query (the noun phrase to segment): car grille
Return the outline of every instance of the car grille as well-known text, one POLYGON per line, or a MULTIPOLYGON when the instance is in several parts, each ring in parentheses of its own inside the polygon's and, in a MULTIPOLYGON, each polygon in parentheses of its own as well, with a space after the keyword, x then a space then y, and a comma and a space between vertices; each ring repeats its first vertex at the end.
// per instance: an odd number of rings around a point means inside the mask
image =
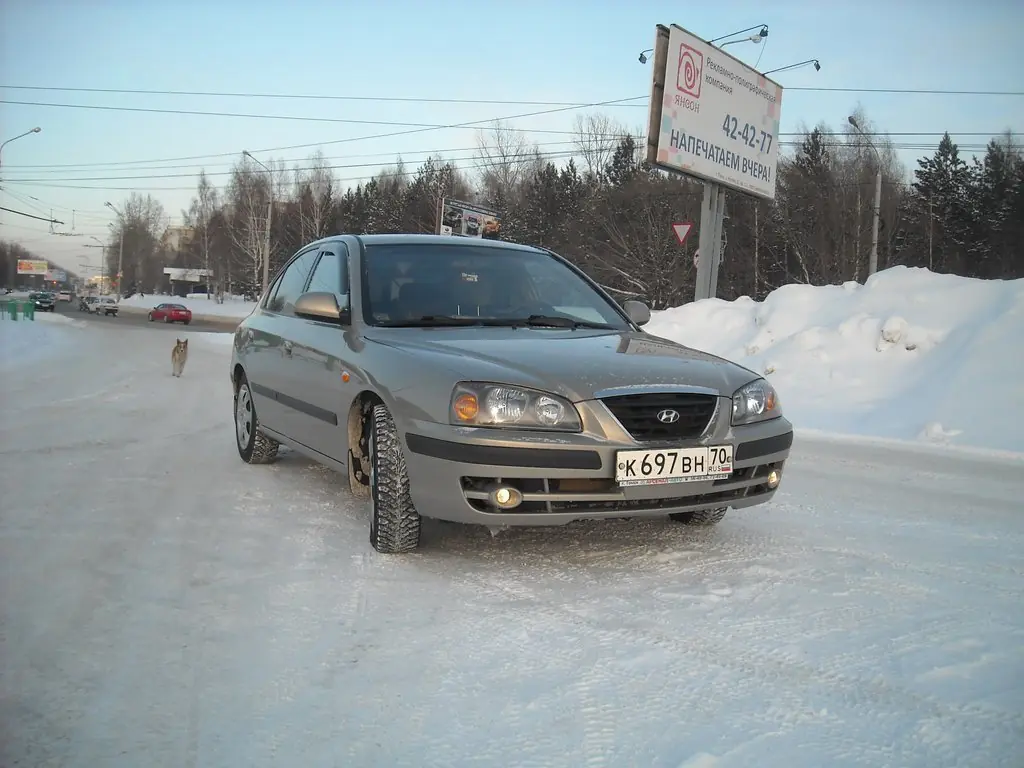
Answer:
POLYGON ((698 438, 704 433, 715 413, 718 398, 712 395, 689 393, 645 393, 610 397, 601 400, 636 441, 650 441, 692 439, 698 438), (664 423, 657 416, 664 411, 675 411, 679 418, 673 423, 664 423))

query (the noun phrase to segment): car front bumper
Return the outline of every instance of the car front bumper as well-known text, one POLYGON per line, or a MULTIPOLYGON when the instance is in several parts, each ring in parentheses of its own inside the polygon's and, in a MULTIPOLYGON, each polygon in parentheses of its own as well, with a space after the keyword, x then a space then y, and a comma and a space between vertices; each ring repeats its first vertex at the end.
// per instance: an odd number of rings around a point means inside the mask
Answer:
POLYGON ((535 433, 459 427, 415 420, 405 426, 404 442, 413 502, 423 517, 494 526, 523 525, 561 525, 580 519, 665 516, 674 513, 721 507, 743 508, 765 503, 774 496, 793 442, 793 425, 784 418, 741 427, 730 426, 728 408, 700 439, 671 444, 640 444, 630 439, 609 439, 590 434, 535 433), (712 446, 725 444, 734 446, 733 473, 726 479, 656 485, 620 487, 615 481, 616 452, 626 450, 712 446), (499 510, 487 501, 488 489, 500 484, 515 486, 523 495, 523 503, 511 510, 499 510), (775 487, 769 487, 768 477, 773 470, 777 474, 775 487))

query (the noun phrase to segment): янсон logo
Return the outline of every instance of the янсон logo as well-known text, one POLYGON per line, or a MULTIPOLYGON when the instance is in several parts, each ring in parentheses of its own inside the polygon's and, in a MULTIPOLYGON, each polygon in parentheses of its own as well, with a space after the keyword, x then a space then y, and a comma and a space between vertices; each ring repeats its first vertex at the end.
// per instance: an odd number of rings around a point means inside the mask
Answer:
POLYGON ((703 53, 684 43, 680 43, 676 88, 681 92, 691 96, 695 99, 700 99, 701 87, 703 63, 703 53))

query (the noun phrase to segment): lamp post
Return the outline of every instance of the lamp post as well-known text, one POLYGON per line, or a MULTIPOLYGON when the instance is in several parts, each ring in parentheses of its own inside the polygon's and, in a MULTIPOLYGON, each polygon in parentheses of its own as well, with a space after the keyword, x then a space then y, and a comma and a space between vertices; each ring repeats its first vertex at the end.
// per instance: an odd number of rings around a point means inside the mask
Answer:
MULTIPOLYGON (((0 167, 2 167, 2 149, 8 144, 16 140, 32 134, 40 133, 42 128, 37 126, 21 134, 15 136, 0 143, 0 167)), ((16 260, 11 259, 10 273, 9 278, 12 284, 16 282, 16 274, 17 264, 16 260)))
POLYGON ((120 210, 108 201, 104 204, 113 210, 118 215, 120 226, 120 238, 118 262, 118 270, 116 275, 117 283, 117 302, 120 302, 123 287, 121 283, 123 272, 123 252, 125 224, 124 217, 120 210))
POLYGON ((877 272, 878 260, 878 239, 882 182, 882 164, 880 152, 868 136, 863 131, 855 117, 850 115, 847 122, 853 127, 859 136, 865 140, 876 156, 876 164, 875 187, 873 220, 872 229, 872 242, 871 251, 869 256, 868 275, 872 275, 877 272))
POLYGON ((0 159, 2 159, 2 149, 8 144, 16 140, 32 134, 36 134, 41 132, 41 127, 37 126, 23 133, 6 140, 0 143, 0 159))
POLYGON ((265 241, 262 270, 262 294, 266 293, 269 283, 269 267, 273 197, 273 177, 269 168, 256 158, 247 150, 243 150, 243 155, 254 161, 267 172, 268 182, 268 204, 266 217, 265 234, 265 241))

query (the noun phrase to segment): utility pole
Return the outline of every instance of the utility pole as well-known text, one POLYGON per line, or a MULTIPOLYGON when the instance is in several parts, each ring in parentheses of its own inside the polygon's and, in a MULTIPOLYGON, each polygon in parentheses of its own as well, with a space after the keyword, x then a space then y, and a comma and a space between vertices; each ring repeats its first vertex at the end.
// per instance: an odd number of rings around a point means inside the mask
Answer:
POLYGON ((124 217, 120 210, 108 201, 104 204, 113 210, 119 218, 120 240, 118 264, 118 270, 116 275, 117 287, 117 302, 120 302, 123 287, 121 283, 123 274, 123 254, 125 223, 124 217))
POLYGON ((875 191, 873 209, 872 240, 871 251, 869 257, 868 276, 877 273, 878 263, 878 239, 882 183, 882 163, 880 153, 868 136, 864 133, 855 117, 851 115, 848 118, 848 122, 867 143, 876 155, 875 191))

